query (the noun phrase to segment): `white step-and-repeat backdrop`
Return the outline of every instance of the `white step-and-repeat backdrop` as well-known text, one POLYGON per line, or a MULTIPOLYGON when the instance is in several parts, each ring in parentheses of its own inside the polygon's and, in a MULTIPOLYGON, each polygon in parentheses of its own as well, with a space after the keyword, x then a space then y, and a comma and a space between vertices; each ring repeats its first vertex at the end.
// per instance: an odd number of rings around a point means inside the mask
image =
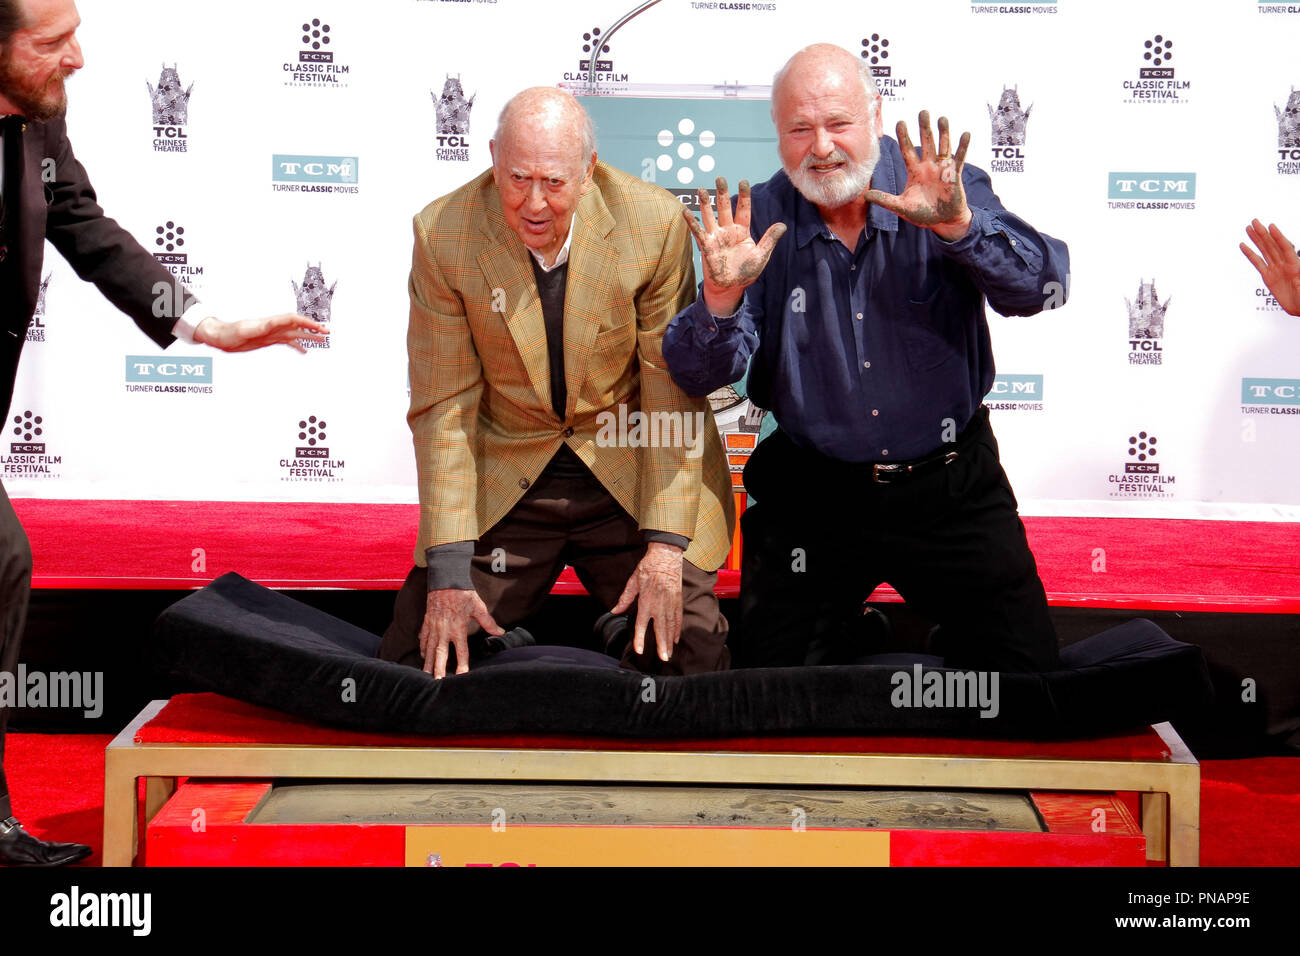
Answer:
MULTIPOLYGON (((989 170, 1004 205, 1070 245, 1072 274, 1068 305, 1032 318, 990 317, 999 377, 990 399, 1006 465, 1026 514, 1300 519, 1300 320, 1281 313, 1236 245, 1256 215, 1300 240, 1300 4, 1228 0, 1200 4, 1139 0, 979 3, 938 0, 886 3, 785 0, 739 3, 662 0, 602 44, 602 31, 632 7, 630 0, 269 0, 220 4, 150 0, 81 0, 86 68, 69 83, 71 138, 108 211, 226 319, 312 309, 332 328, 328 348, 229 355, 179 344, 162 353, 48 249, 44 301, 28 340, 3 448, 41 443, 43 455, 4 454, 4 480, 11 496, 399 502, 415 500, 404 347, 412 214, 485 168, 497 112, 519 88, 581 81, 594 54, 602 93, 694 89, 701 126, 681 99, 646 121, 643 172, 674 188, 770 174, 778 165, 769 127, 742 132, 775 68, 810 42, 833 41, 869 59, 885 97, 886 129, 926 108, 973 134, 968 161, 989 170)), ((624 131, 601 155, 635 155, 624 131)))

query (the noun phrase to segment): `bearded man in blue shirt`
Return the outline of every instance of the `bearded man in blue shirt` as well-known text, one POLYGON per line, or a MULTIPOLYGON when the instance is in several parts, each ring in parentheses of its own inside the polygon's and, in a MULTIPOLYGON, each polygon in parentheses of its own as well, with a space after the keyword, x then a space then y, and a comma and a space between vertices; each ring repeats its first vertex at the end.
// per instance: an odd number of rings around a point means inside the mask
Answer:
POLYGON ((740 633, 731 640, 735 666, 797 665, 852 631, 872 590, 887 580, 918 613, 939 624, 937 647, 949 667, 1015 672, 1050 670, 1058 665, 1058 646, 1042 586, 982 402, 995 376, 984 301, 1005 315, 1030 315, 1065 302, 1069 254, 1064 244, 1037 231, 1001 206, 984 172, 964 165, 968 132, 952 155, 947 119, 940 117, 937 149, 926 112, 919 116, 919 152, 900 121, 896 140, 883 135, 880 98, 867 65, 842 48, 820 43, 796 53, 775 77, 771 101, 783 170, 752 190, 742 181, 733 215, 724 180, 718 180, 717 217, 701 189, 702 224, 686 212, 705 264, 700 297, 673 320, 664 340, 664 356, 676 383, 696 396, 740 379, 749 365, 748 396, 775 415, 779 429, 761 442, 745 468, 744 483, 754 501, 744 515, 740 633))

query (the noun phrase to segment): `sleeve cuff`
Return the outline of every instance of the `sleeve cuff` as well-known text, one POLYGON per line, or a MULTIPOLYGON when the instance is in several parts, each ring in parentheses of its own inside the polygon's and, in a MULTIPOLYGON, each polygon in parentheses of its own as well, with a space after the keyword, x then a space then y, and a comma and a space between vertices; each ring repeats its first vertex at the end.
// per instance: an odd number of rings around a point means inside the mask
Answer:
POLYGON ((653 530, 645 530, 644 537, 647 544, 654 542, 665 543, 679 547, 683 551, 687 550, 690 542, 687 537, 675 533, 653 530))
POLYGON ((692 319, 696 340, 702 344, 706 344, 713 341, 718 335, 719 327, 731 327, 740 317, 745 308, 745 299, 742 298, 734 313, 726 316, 714 316, 705 302, 702 288, 693 307, 692 319))
POLYGON ((427 548, 425 553, 427 566, 427 590, 453 589, 472 590, 471 562, 474 552, 474 541, 465 541, 438 545, 427 548))
POLYGON ((198 299, 194 299, 183 313, 176 321, 172 329, 173 336, 188 344, 196 344, 195 333, 199 324, 212 314, 206 309, 200 311, 198 299))
POLYGON ((949 242, 936 235, 940 240, 941 248, 948 254, 959 255, 969 251, 990 232, 990 219, 986 211, 979 207, 971 207, 972 218, 966 234, 959 239, 949 242))
POLYGON ((726 315, 716 315, 708 308, 701 291, 700 299, 700 303, 704 306, 703 311, 708 317, 716 321, 727 322, 731 321, 738 317, 744 305, 744 299, 743 295, 736 307, 732 312, 726 315))

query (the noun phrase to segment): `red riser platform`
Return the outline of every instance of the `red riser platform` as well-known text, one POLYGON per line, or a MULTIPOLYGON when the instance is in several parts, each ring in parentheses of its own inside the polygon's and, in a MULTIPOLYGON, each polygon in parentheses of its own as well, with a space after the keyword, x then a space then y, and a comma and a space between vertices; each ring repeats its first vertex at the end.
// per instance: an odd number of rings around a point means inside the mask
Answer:
MULTIPOLYGON (((429 831, 456 830, 457 844, 474 847, 461 865, 561 865, 592 862, 584 847, 617 844, 616 836, 642 836, 628 831, 649 830, 651 839, 680 842, 684 831, 712 831, 700 835, 733 848, 734 858, 710 857, 707 862, 719 865, 766 865, 772 860, 750 849, 751 842, 781 840, 797 848, 805 833, 762 828, 538 827, 508 826, 511 837, 541 836, 552 851, 540 860, 512 859, 510 845, 491 825, 446 827, 387 824, 249 824, 244 821, 273 787, 268 781, 216 782, 190 781, 182 785, 146 828, 145 865, 154 866, 406 866, 409 829, 423 831, 413 836, 437 847, 440 840, 429 831), (564 849, 566 842, 574 847, 571 857, 564 849)), ((826 838, 873 835, 872 846, 887 847, 887 855, 863 858, 862 862, 900 866, 1143 866, 1146 841, 1124 804, 1113 795, 1054 793, 1029 794, 1048 831, 1039 833, 914 829, 858 831, 816 831, 826 838), (1105 812, 1103 832, 1093 830, 1099 808, 1105 812)), ((617 857, 612 850, 602 856, 603 865, 639 865, 643 860, 617 857)), ((691 863, 688 850, 677 857, 691 863)))

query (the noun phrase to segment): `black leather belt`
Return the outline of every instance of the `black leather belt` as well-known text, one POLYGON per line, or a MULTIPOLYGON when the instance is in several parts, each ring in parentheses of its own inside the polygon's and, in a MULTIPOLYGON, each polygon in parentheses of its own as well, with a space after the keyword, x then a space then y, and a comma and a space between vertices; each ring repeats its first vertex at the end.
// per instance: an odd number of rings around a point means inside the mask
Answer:
POLYGON ((964 429, 947 449, 922 458, 896 463, 870 463, 870 474, 872 481, 879 484, 887 484, 903 482, 933 470, 947 466, 968 450, 989 429, 987 406, 979 406, 964 429))
POLYGON ((944 453, 910 462, 883 464, 876 463, 871 465, 871 477, 874 483, 885 484, 898 483, 935 469, 946 466, 959 457, 957 450, 944 453))

